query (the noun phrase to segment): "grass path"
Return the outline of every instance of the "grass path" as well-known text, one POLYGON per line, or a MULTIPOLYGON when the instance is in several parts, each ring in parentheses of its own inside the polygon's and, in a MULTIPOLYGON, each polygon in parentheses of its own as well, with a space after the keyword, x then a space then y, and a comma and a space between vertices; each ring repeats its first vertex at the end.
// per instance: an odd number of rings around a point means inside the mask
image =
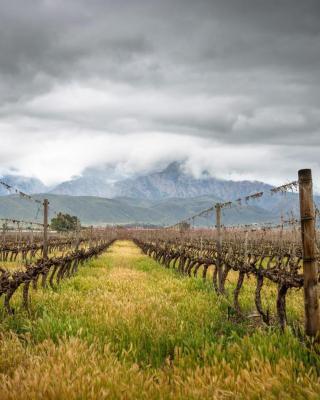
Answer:
POLYGON ((20 299, 16 299, 16 312, 14 316, 0 315, 0 399, 150 399, 319 399, 320 382, 315 369, 320 367, 318 357, 306 349, 288 332, 282 336, 275 330, 252 329, 248 324, 234 324, 228 321, 226 306, 201 280, 182 278, 171 271, 166 270, 147 257, 132 242, 118 241, 105 254, 81 268, 78 275, 66 281, 55 291, 49 289, 32 292, 32 314, 30 318, 19 309, 20 299))

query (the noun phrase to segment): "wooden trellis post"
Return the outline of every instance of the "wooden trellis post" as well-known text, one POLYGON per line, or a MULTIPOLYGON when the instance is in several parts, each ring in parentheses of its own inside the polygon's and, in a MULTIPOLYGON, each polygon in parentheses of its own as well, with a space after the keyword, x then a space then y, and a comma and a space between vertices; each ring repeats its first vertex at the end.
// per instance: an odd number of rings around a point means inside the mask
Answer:
POLYGON ((17 223, 18 235, 18 244, 19 248, 21 246, 22 236, 22 229, 20 225, 20 222, 17 223))
POLYGON ((216 241, 217 251, 217 267, 218 287, 219 291, 221 292, 223 291, 222 284, 222 274, 221 253, 222 242, 221 231, 221 206, 218 202, 215 207, 216 211, 216 221, 217 237, 216 241))
POLYGON ((81 225, 79 220, 77 219, 75 235, 75 250, 78 251, 79 249, 81 238, 81 225))
POLYGON ((91 225, 90 228, 90 236, 89 245, 90 249, 92 247, 93 237, 93 225, 91 225))
POLYGON ((44 210, 43 217, 44 215, 43 226, 43 258, 46 259, 48 258, 48 207, 49 203, 48 199, 44 199, 43 205, 44 209, 43 212, 44 210))
POLYGON ((316 241, 315 218, 314 201, 313 203, 312 173, 310 169, 303 169, 298 172, 299 184, 300 209, 303 255, 304 294, 305 312, 305 330, 307 335, 314 337, 320 335, 320 320, 319 297, 318 270, 316 256, 316 241))
POLYGON ((3 223, 2 228, 2 238, 3 246, 5 245, 6 239, 6 235, 7 227, 6 223, 7 222, 3 223))

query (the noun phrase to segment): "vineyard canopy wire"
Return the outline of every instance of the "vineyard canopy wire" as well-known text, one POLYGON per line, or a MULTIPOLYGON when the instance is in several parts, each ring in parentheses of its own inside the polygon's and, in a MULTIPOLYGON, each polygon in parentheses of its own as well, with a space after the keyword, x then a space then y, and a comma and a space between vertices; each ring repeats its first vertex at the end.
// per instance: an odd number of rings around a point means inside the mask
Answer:
MULTIPOLYGON (((252 194, 240 197, 233 201, 217 202, 212 206, 197 213, 189 217, 183 219, 172 225, 165 227, 168 229, 179 227, 182 223, 186 223, 191 222, 194 224, 195 219, 200 217, 204 217, 208 216, 211 212, 215 211, 218 206, 223 210, 226 209, 236 209, 242 206, 244 202, 247 206, 250 201, 259 199, 263 196, 267 195, 272 196, 278 193, 284 194, 288 192, 289 190, 293 192, 298 190, 298 181, 293 181, 277 187, 271 188, 270 190, 262 191, 257 192, 252 194)), ((277 225, 274 226, 277 227, 277 225)))

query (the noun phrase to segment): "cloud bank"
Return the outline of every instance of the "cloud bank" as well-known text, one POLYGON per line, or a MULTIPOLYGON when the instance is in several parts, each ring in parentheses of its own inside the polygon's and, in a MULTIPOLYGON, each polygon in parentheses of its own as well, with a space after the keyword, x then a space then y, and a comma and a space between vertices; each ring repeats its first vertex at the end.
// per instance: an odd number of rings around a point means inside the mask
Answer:
POLYGON ((196 174, 204 168, 217 177, 239 179, 248 178, 280 183, 296 177, 297 168, 311 167, 320 181, 320 166, 318 154, 320 147, 320 97, 318 88, 320 80, 320 3, 316 0, 268 0, 206 0, 138 1, 30 0, 27 5, 21 0, 14 0, 0 4, 0 172, 10 171, 39 177, 46 183, 56 183, 81 173, 85 168, 105 164, 113 164, 125 174, 145 172, 174 160, 185 160, 190 171, 196 174))

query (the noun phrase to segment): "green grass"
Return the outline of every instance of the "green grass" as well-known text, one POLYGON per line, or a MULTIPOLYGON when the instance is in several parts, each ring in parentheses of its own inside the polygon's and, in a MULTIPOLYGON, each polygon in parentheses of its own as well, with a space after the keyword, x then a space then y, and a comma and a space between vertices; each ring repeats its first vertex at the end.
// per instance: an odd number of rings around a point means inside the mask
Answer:
MULTIPOLYGON (((21 298, 16 294, 13 303, 17 311, 14 316, 7 316, 1 307, 0 316, 0 399, 165 399, 319 399, 320 387, 319 373, 320 369, 319 357, 296 339, 289 329, 283 335, 275 328, 267 329, 251 319, 245 319, 237 324, 227 319, 227 302, 212 291, 210 283, 178 276, 174 271, 165 269, 143 254, 130 242, 116 242, 108 252, 80 269, 76 276, 63 282, 55 291, 51 289, 32 291, 31 318, 20 308, 21 298)), ((247 313, 252 309, 253 284, 247 281, 240 301, 247 313)), ((300 316, 300 302, 290 301, 290 317, 300 316)), ((274 288, 265 288, 268 297, 274 288)))

